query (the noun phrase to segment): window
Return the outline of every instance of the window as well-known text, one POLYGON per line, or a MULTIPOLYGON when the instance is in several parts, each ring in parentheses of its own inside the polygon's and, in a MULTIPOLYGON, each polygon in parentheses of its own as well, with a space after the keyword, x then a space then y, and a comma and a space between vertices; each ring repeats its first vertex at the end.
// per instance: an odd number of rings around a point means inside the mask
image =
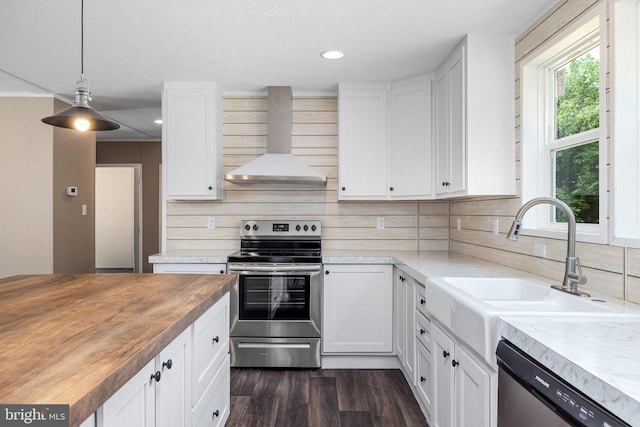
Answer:
MULTIPOLYGON (((604 61, 606 43, 601 28, 601 10, 597 9, 593 14, 567 30, 523 65, 521 71, 521 182, 523 203, 532 198, 544 196, 557 198, 567 203, 575 213, 579 241, 605 242, 607 238, 607 157, 605 123, 605 103, 606 99, 604 61)), ((527 233, 549 237, 565 232, 567 219, 560 210, 548 205, 540 205, 524 218, 524 227, 527 233)))

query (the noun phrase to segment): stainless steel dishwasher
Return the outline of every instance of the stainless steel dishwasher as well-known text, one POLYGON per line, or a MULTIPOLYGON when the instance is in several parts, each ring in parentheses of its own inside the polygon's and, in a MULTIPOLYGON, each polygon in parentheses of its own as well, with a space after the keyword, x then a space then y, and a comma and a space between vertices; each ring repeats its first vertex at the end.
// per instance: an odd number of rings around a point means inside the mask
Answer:
POLYGON ((498 427, 555 427, 566 426, 609 427, 630 426, 592 400, 507 341, 503 340, 498 343, 497 356, 499 369, 498 392, 498 427))

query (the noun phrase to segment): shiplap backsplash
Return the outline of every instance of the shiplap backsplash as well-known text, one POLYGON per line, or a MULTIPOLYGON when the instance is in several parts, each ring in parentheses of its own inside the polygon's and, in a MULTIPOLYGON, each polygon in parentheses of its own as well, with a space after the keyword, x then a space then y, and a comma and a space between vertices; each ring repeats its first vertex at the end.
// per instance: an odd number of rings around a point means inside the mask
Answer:
MULTIPOLYGON (((167 250, 182 249, 235 249, 239 247, 239 235, 240 221, 244 219, 321 219, 323 228, 323 249, 447 250, 449 246, 449 202, 368 202, 338 201, 337 182, 338 158, 337 97, 293 97, 292 154, 329 177, 327 186, 280 184, 235 184, 224 181, 224 200, 207 202, 172 201, 167 204, 167 250), (207 217, 216 217, 216 229, 206 229, 207 217), (377 229, 377 217, 385 217, 385 229, 377 229)), ((266 152, 267 116, 267 101, 265 96, 226 96, 224 100, 223 151, 223 167, 225 173, 248 162, 266 152)))
MULTIPOLYGON (((519 198, 497 198, 493 200, 468 200, 452 201, 450 205, 450 247, 453 251, 478 257, 558 280, 563 277, 567 245, 566 240, 521 236, 516 243, 505 239, 514 215, 522 204, 519 198), (546 257, 535 256, 535 245, 546 245, 546 257), (499 220, 499 235, 493 234, 493 219, 499 220), (457 217, 461 222, 461 230, 457 231, 457 217)), ((590 281, 581 287, 640 304, 640 250, 601 244, 577 243, 576 252, 581 260, 584 272, 590 281)), ((605 3, 610 12, 611 0, 562 0, 516 39, 516 115, 515 119, 516 131, 515 149, 516 153, 517 188, 519 193, 521 176, 520 119, 519 113, 520 101, 520 63, 539 48, 586 12, 605 3)), ((607 125, 611 122, 610 88, 607 86, 607 125)), ((608 86, 612 52, 608 45, 607 82, 608 86)), ((607 135, 609 141, 611 132, 608 126, 607 135)), ((607 26, 610 30, 610 22, 607 18, 607 26)), ((606 220, 611 221, 607 213, 606 220)))

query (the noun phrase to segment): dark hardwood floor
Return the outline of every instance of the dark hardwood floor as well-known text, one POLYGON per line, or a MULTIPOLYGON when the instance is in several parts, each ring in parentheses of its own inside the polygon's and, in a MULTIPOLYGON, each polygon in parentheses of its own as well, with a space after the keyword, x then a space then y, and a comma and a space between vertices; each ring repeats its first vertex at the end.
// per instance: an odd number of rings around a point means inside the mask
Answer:
POLYGON ((427 426, 425 419, 403 375, 400 370, 288 370, 231 368, 231 408, 226 427, 315 426, 323 427, 370 426, 398 427, 405 426, 427 426))

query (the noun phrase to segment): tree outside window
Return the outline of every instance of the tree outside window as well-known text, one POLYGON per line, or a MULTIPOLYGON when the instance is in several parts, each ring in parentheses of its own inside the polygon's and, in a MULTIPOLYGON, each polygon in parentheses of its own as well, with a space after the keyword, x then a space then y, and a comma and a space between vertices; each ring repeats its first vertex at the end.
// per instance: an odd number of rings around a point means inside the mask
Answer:
MULTIPOLYGON (((599 83, 600 75, 598 53, 599 46, 595 46, 585 53, 554 69, 555 106, 554 129, 554 137, 547 147, 550 156, 553 192, 555 197, 567 203, 575 213, 577 223, 599 224, 599 141, 597 137, 597 131, 599 127, 600 91, 599 83)), ((552 213, 554 222, 567 222, 566 217, 559 209, 552 213)))

